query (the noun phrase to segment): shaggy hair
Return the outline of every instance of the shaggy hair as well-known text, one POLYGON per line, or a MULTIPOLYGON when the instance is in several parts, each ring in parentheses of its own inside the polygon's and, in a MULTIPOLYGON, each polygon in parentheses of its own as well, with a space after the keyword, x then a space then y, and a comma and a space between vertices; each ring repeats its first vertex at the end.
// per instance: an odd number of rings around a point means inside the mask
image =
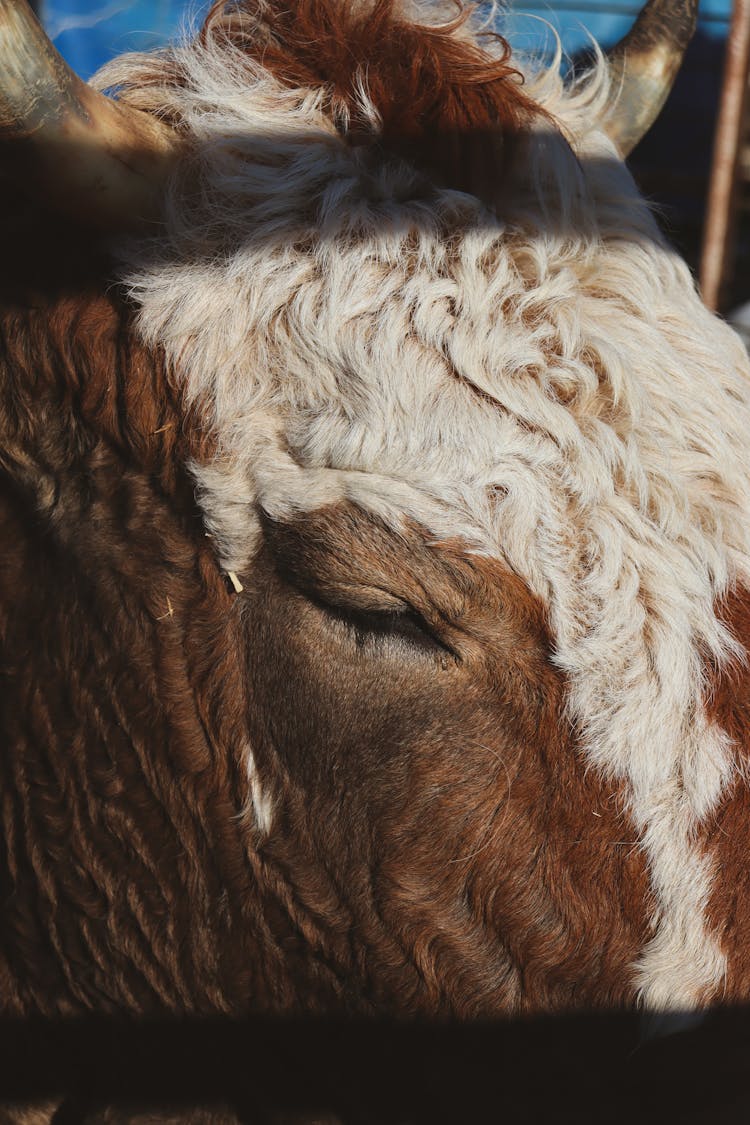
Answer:
POLYGON ((706 715, 703 685, 708 664, 722 666, 741 651, 717 616, 716 606, 733 585, 750 582, 750 389, 747 358, 734 335, 702 306, 686 267, 665 243, 615 149, 598 124, 610 92, 606 62, 567 89, 553 69, 521 76, 502 39, 484 33, 467 11, 424 27, 424 14, 393 0, 303 0, 291 11, 264 0, 214 5, 202 34, 192 44, 117 60, 98 74, 98 85, 173 123, 187 139, 187 156, 171 190, 165 233, 131 250, 122 268, 144 341, 165 349, 174 382, 212 430, 212 455, 193 466, 204 516, 225 569, 240 573, 253 563, 261 512, 282 518, 351 500, 396 527, 417 520, 439 539, 462 538, 475 551, 504 561, 546 606, 557 664, 567 677, 569 713, 591 767, 622 784, 648 861, 653 894, 652 936, 633 971, 646 1004, 687 1007, 718 993, 725 970, 724 956, 704 917, 712 879, 712 856, 700 845, 700 827, 735 781, 729 739, 706 715))

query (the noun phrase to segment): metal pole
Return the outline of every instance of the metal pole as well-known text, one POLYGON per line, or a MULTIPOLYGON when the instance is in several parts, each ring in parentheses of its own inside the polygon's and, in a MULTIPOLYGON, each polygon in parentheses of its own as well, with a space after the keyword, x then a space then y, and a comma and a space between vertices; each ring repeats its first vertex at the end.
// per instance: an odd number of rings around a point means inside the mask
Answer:
POLYGON ((733 231, 735 212, 735 192, 739 151, 743 136, 750 54, 750 0, 734 0, 731 22, 727 41, 725 66, 718 121, 716 130, 700 269, 700 285, 704 301, 710 308, 717 309, 721 303, 722 292, 732 260, 729 244, 733 231))

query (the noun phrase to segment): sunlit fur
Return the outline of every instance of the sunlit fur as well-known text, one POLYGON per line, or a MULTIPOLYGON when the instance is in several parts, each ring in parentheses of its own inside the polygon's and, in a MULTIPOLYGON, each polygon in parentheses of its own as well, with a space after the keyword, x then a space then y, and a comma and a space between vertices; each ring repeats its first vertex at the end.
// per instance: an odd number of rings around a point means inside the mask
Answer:
MULTIPOLYGON (((750 392, 747 359, 732 333, 702 307, 687 269, 664 242, 625 167, 595 122, 609 91, 606 64, 566 90, 554 70, 528 75, 523 90, 544 112, 514 102, 495 193, 451 176, 448 160, 437 159, 441 180, 400 159, 409 137, 377 141, 384 112, 376 97, 377 42, 373 37, 373 64, 355 67, 343 96, 327 83, 323 49, 318 81, 290 81, 278 49, 264 66, 264 44, 276 34, 272 7, 246 3, 242 41, 226 38, 219 14, 202 40, 158 55, 123 57, 100 74, 99 85, 120 87, 122 97, 176 122, 191 142, 191 154, 171 196, 166 235, 134 251, 123 267, 146 342, 165 348, 176 381, 209 421, 219 445, 214 459, 194 466, 203 511, 226 569, 247 568, 256 545, 259 508, 280 517, 346 498, 396 524, 412 516, 439 537, 462 536, 475 550, 505 560, 547 607, 559 666, 568 677, 570 721, 580 729, 590 767, 625 782, 653 881, 653 936, 633 970, 647 1005, 684 1007, 720 995, 726 962, 703 917, 712 877, 710 857, 695 843, 698 827, 733 781, 728 739, 704 717, 703 672, 707 662, 738 659, 736 648, 714 613, 717 601, 736 581, 750 582, 750 392)), ((502 59, 504 46, 485 36, 475 49, 502 59)), ((472 24, 463 22, 443 38, 466 43, 472 24)), ((446 129, 429 134, 438 147, 446 129)))

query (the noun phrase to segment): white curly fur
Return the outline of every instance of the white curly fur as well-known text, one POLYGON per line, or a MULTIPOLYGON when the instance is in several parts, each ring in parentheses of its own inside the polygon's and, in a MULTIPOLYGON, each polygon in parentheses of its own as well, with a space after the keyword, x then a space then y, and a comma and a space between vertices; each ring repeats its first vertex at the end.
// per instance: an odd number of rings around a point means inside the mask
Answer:
MULTIPOLYGON (((654 903, 653 937, 634 968, 643 1002, 654 1007, 686 1007, 718 995, 726 962, 703 917, 711 885, 711 860, 696 843, 698 827, 733 781, 732 748, 704 712, 702 671, 707 655, 722 663, 738 652, 714 613, 717 600, 735 581, 750 581, 750 388, 747 358, 733 333, 702 306, 686 267, 666 245, 613 146, 596 125, 609 94, 605 61, 585 80, 565 89, 555 67, 527 75, 527 89, 562 128, 534 127, 500 218, 471 196, 435 188, 427 199, 418 173, 343 143, 321 90, 287 88, 261 66, 219 48, 195 44, 159 55, 123 57, 99 75, 100 86, 129 85, 124 97, 153 111, 178 115, 194 145, 191 197, 174 190, 166 235, 128 265, 127 278, 146 341, 164 347, 187 396, 207 413, 220 444, 215 461, 194 467, 203 509, 226 568, 241 571, 254 556, 259 505, 277 517, 347 498, 397 524, 407 515, 439 536, 463 536, 473 549, 504 559, 547 605, 559 664, 570 682, 570 709, 591 764, 629 787, 631 812, 650 866, 654 903), (166 71, 176 63, 186 84, 139 84, 166 71)), ((378 122, 363 73, 360 94, 363 115, 378 122)))

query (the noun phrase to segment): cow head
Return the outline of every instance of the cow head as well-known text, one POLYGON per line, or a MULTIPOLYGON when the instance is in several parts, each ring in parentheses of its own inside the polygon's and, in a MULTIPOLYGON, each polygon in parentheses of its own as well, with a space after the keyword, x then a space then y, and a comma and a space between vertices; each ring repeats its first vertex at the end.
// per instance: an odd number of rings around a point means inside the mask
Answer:
MULTIPOLYGON (((21 138, 25 161, 50 165, 60 133, 89 151, 103 190, 105 223, 132 228, 114 247, 129 305, 118 313, 123 353, 100 299, 75 312, 76 338, 97 341, 96 360, 69 357, 63 401, 82 426, 75 439, 49 411, 44 423, 68 459, 34 481, 35 509, 78 561, 69 604, 84 619, 89 567, 114 624, 53 668, 86 699, 80 784, 108 803, 101 838, 119 840, 115 872, 103 842, 86 876, 119 888, 128 864, 148 986, 170 1006, 369 1009, 468 1015, 595 1004, 696 1005, 743 976, 731 960, 735 919, 717 863, 716 827, 736 813, 742 719, 721 671, 742 653, 738 589, 750 578, 750 392, 746 357, 732 334, 703 308, 686 269, 665 244, 621 160, 657 113, 678 63, 655 26, 686 42, 695 12, 648 6, 631 37, 581 81, 565 87, 554 69, 522 76, 504 44, 466 12, 436 23, 396 5, 301 0, 291 8, 267 2, 217 3, 193 44, 113 62, 97 82, 119 94, 116 104, 76 83, 48 59, 76 127, 55 112, 21 138), (182 933, 162 921, 183 894, 182 933), (131 137, 125 187, 118 175, 123 135, 131 137), (109 765, 85 766, 95 741, 109 765), (165 858, 153 842, 163 832, 175 851, 165 858), (100 105, 120 140, 97 126, 100 105)), ((91 201, 61 168, 60 208, 81 218, 91 201)), ((2 108, 4 120, 28 121, 28 95, 15 89, 2 108)), ((47 329, 64 355, 71 308, 47 329)), ((11 474, 28 475, 17 424, 11 474)))

